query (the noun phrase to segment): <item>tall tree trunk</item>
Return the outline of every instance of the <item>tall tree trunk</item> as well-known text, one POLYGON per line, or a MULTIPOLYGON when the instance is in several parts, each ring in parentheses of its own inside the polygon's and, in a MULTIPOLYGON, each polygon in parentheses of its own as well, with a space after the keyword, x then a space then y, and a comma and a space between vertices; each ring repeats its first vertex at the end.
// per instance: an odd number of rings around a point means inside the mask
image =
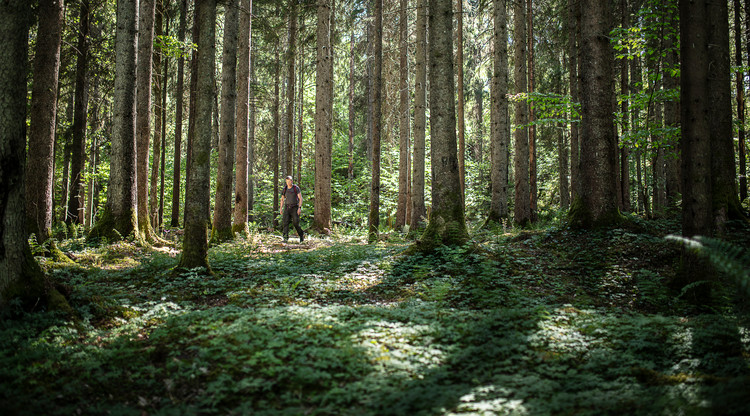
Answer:
MULTIPOLYGON (((297 104, 298 111, 297 124, 297 167, 296 172, 297 178, 296 183, 301 185, 302 181, 302 156, 303 146, 304 118, 304 90, 305 86, 304 83, 305 67, 304 60, 300 59, 299 78, 299 82, 298 86, 299 96, 297 104)), ((304 27, 303 25, 301 32, 304 32, 304 27)))
POLYGON ((609 3, 596 0, 583 0, 580 7, 587 12, 582 14, 581 29, 582 70, 581 97, 582 120, 579 191, 571 206, 569 218, 572 225, 587 228, 612 225, 620 221, 616 189, 617 174, 616 163, 617 152, 612 113, 613 93, 613 51, 609 43, 608 35, 612 28, 609 3))
MULTIPOLYGON (((182 52, 178 59, 178 69, 176 93, 175 126, 175 144, 173 170, 173 180, 172 209, 170 227, 179 227, 180 201, 181 177, 181 157, 184 98, 184 63, 185 59, 182 52)), ((187 22, 187 0, 180 0, 180 22, 178 32, 178 39, 181 43, 184 42, 187 22)))
MULTIPOLYGON (((579 68, 579 58, 580 50, 579 46, 580 34, 580 23, 581 13, 579 0, 568 0, 568 20, 567 24, 569 37, 568 42, 568 50, 569 64, 568 68, 571 100, 574 103, 579 103, 580 99, 579 68)), ((570 162, 571 170, 570 179, 571 201, 575 198, 578 192, 579 171, 580 159, 580 146, 579 141, 580 119, 576 119, 571 117, 572 121, 570 124, 570 162)))
MULTIPOLYGON (((682 203, 682 231, 684 236, 691 237, 698 235, 709 236, 713 235, 712 188, 712 160, 713 133, 710 85, 708 81, 714 71, 709 53, 710 29, 707 0, 679 0, 680 22, 680 42, 681 70, 680 90, 681 132, 681 158, 683 198, 682 203)), ((683 253, 683 272, 676 283, 683 286, 695 281, 704 280, 709 274, 706 264, 694 254, 686 250, 683 253)), ((693 300, 703 301, 710 298, 710 285, 704 285, 703 289, 692 293, 701 297, 693 300)))
POLYGON ((86 154, 86 125, 88 94, 88 83, 86 71, 87 69, 89 42, 89 18, 90 12, 88 0, 83 0, 80 7, 80 30, 78 44, 78 52, 76 66, 75 97, 75 108, 74 113, 70 168, 70 188, 67 212, 65 219, 66 223, 83 224, 83 204, 84 186, 83 177, 86 154))
POLYGON ((252 0, 241 0, 239 12, 239 24, 238 47, 239 53, 237 75, 237 96, 236 119, 236 140, 235 163, 236 167, 235 176, 235 198, 232 231, 244 235, 248 234, 248 157, 250 94, 250 77, 252 6, 252 0))
POLYGON ((725 222, 730 219, 745 218, 738 196, 736 177, 736 169, 733 137, 731 91, 731 74, 729 38, 728 6, 727 2, 709 3, 707 8, 709 15, 709 44, 708 51, 711 62, 711 71, 708 78, 709 97, 711 105, 711 114, 710 119, 713 142, 711 163, 712 179, 713 211, 715 231, 718 235, 723 235, 725 222))
MULTIPOLYGON (((410 113, 409 105, 407 45, 408 40, 407 23, 407 0, 400 0, 399 24, 400 36, 400 69, 399 90, 400 94, 399 125, 399 185, 395 228, 402 229, 406 224, 407 198, 408 190, 409 154, 410 146, 409 140, 410 132, 410 113)), ((459 3, 463 0, 458 0, 459 3)))
POLYGON ((136 156, 137 206, 138 224, 140 232, 147 241, 153 242, 155 237, 149 216, 148 203, 148 182, 149 152, 151 129, 152 105, 153 46, 155 11, 155 0, 139 0, 139 19, 138 34, 139 38, 138 47, 139 67, 137 71, 137 90, 136 105, 137 109, 136 122, 136 156))
MULTIPOLYGON (((620 150, 620 172, 619 176, 620 182, 618 189, 620 193, 618 198, 621 210, 627 212, 631 211, 630 200, 629 159, 629 148, 623 143, 621 143, 620 150)), ((629 76, 628 65, 630 61, 622 58, 620 68, 620 94, 624 97, 629 96, 629 76)), ((624 137, 628 130, 629 125, 628 120, 628 113, 629 103, 627 99, 622 99, 621 102, 622 121, 620 137, 624 137)), ((630 28, 629 9, 627 0, 620 0, 621 26, 624 30, 630 28)))
POLYGON ((43 242, 51 238, 52 214, 52 195, 54 172, 54 146, 56 126, 58 83, 58 73, 60 65, 61 35, 64 16, 64 0, 39 0, 39 26, 37 37, 36 51, 33 65, 35 82, 33 84, 29 131, 28 161, 26 166, 25 207, 27 232, 35 235, 38 242, 43 242))
POLYGON ((110 159, 110 175, 106 205, 103 214, 90 233, 91 238, 105 238, 109 241, 116 241, 128 236, 132 233, 136 240, 143 241, 139 231, 136 207, 137 201, 136 178, 136 75, 138 32, 138 0, 122 0, 117 2, 117 25, 115 49, 116 58, 112 133, 110 159))
POLYGON ((239 0, 231 0, 226 3, 223 45, 221 104, 221 119, 218 152, 218 165, 213 223, 211 234, 211 244, 216 244, 232 238, 232 191, 235 157, 237 82, 237 53, 239 22, 239 0))
POLYGON ((410 225, 412 229, 420 229, 426 220, 425 193, 425 156, 426 104, 426 88, 427 80, 426 75, 427 55, 427 9, 426 0, 417 0, 416 37, 415 53, 414 108, 414 124, 413 133, 414 137, 413 150, 413 167, 411 193, 411 201, 412 205, 410 225))
MULTIPOLYGON (((159 204, 157 218, 155 225, 159 230, 163 230, 164 222, 164 208, 165 186, 166 152, 166 142, 167 106, 168 85, 169 75, 169 60, 167 55, 164 59, 163 76, 163 81, 161 103, 161 132, 160 169, 159 204)), ((165 33, 169 35, 169 27, 170 17, 162 2, 162 12, 166 17, 166 24, 165 33)))
MULTIPOLYGON (((529 193, 530 221, 534 222, 537 218, 537 195, 538 191, 537 182, 536 132, 536 127, 533 123, 535 120, 534 106, 531 100, 528 105, 528 121, 530 125, 528 129, 529 149, 529 193)), ((527 41, 528 95, 533 94, 535 90, 534 79, 534 44, 533 21, 533 11, 532 4, 533 0, 527 0, 527 41)))
MULTIPOLYGON (((248 144, 248 170, 247 175, 248 191, 248 221, 254 221, 253 211, 254 207, 254 189, 255 185, 254 176, 255 152, 255 136, 256 114, 256 106, 253 88, 251 88, 249 97, 250 105, 249 111, 248 144)), ((250 84, 253 85, 255 81, 254 70, 254 65, 255 55, 252 50, 252 45, 250 45, 250 84)), ((252 19, 252 4, 249 11, 252 19)), ((278 197, 278 192, 273 193, 278 197)), ((275 208, 274 213, 278 210, 275 208)))
MULTIPOLYGON (((163 114, 162 94, 166 89, 166 71, 162 71, 162 50, 154 51, 153 63, 153 67, 156 71, 154 78, 154 104, 152 107, 155 111, 153 151, 153 159, 148 190, 148 209, 150 222, 154 230, 158 230, 159 227, 158 214, 159 203, 158 198, 158 185, 160 162, 162 150, 162 132, 163 114)), ((156 14, 154 26, 155 34, 157 38, 163 34, 163 15, 165 11, 160 5, 156 14)), ((164 54, 164 61, 167 62, 167 56, 164 54)), ((166 31, 168 34, 168 27, 166 31)))
MULTIPOLYGON (((65 221, 67 216, 67 205, 70 188, 70 180, 69 182, 70 174, 71 142, 72 130, 61 136, 61 137, 64 142, 63 147, 63 173, 61 187, 62 189, 58 206, 61 207, 61 221, 65 221)), ((53 205, 53 214, 55 208, 53 205)), ((71 116, 68 120, 72 119, 71 116)))
POLYGON ((452 0, 430 0, 429 26, 430 98, 431 149, 432 169, 432 198, 433 206, 428 225, 419 244, 421 250, 429 251, 441 245, 457 245, 465 243, 469 238, 464 216, 464 203, 461 193, 457 153, 454 76, 452 54, 452 0))
MULTIPOLYGON (((560 209, 565 210, 569 209, 570 203, 570 193, 568 177, 569 177, 569 163, 568 144, 566 138, 566 126, 564 122, 559 122, 558 141, 558 178, 560 197, 560 209)), ((561 52, 561 69, 566 67, 564 52, 561 52)), ((561 79, 560 92, 564 94, 564 85, 561 79)))
POLYGON ((205 268, 206 272, 211 274, 207 257, 207 220, 209 216, 210 190, 210 159, 212 128, 213 75, 215 64, 215 40, 216 0, 203 0, 196 3, 196 24, 200 25, 200 35, 197 41, 197 56, 198 70, 196 106, 195 135, 192 151, 192 168, 188 173, 190 177, 186 190, 186 220, 182 256, 178 265, 179 269, 205 268))
POLYGON ((510 127, 508 111, 508 44, 506 0, 493 0, 494 6, 493 65, 491 84, 491 111, 490 144, 491 170, 490 178, 491 184, 491 192, 490 211, 488 217, 488 222, 499 222, 508 216, 508 182, 510 127))
POLYGON ((295 66, 297 55, 297 22, 298 18, 297 5, 297 0, 289 0, 290 9, 287 58, 286 56, 287 69, 285 108, 285 117, 282 128, 282 147, 284 154, 284 159, 283 172, 284 176, 292 175, 294 166, 293 147, 295 103, 295 81, 296 79, 295 66))
POLYGON ((372 39, 373 45, 373 66, 371 100, 372 100, 372 124, 371 128, 372 136, 372 171, 369 214, 368 219, 368 240, 371 242, 377 241, 378 237, 379 229, 380 179, 381 137, 381 116, 382 106, 381 99, 382 77, 382 35, 383 31, 382 22, 382 0, 374 0, 374 25, 373 29, 374 35, 372 39))
POLYGON ((354 128, 355 118, 354 97, 355 75, 355 70, 354 66, 355 62, 355 45, 354 24, 354 20, 352 17, 350 40, 350 50, 349 63, 350 67, 349 78, 348 105, 348 122, 349 126, 348 131, 348 166, 347 177, 350 182, 354 177, 354 128))
MULTIPOLYGON (((743 202, 747 199, 748 195, 747 168, 747 144, 745 140, 740 140, 739 145, 739 173, 740 181, 739 179, 740 193, 740 201, 743 202)), ((747 49, 748 57, 748 65, 750 65, 750 0, 745 0, 744 4, 745 6, 745 32, 746 36, 745 45, 747 49)), ((740 10, 736 6, 734 10, 740 10)), ((744 110, 743 112, 743 118, 744 116, 744 110)))
POLYGON ((68 305, 63 297, 48 284, 41 269, 32 254, 28 242, 24 196, 24 172, 26 141, 26 99, 28 47, 29 28, 32 21, 31 9, 26 1, 10 0, 0 2, 0 102, 4 103, 0 116, 0 220, 3 225, 0 229, 0 309, 7 309, 12 299, 20 298, 24 309, 31 309, 38 304, 46 306, 50 309, 59 309, 68 305))
MULTIPOLYGON (((515 186, 514 209, 514 220, 516 224, 524 226, 530 222, 532 218, 531 210, 529 166, 530 156, 529 152, 528 117, 528 102, 524 99, 518 99, 515 104, 515 148, 514 173, 515 186)), ((513 0, 514 8, 514 72, 515 94, 527 94, 527 52, 526 48, 527 44, 526 19, 526 0, 513 0)))
POLYGON ((315 151, 315 192, 314 215, 314 228, 321 232, 329 233, 331 225, 331 215, 332 125, 333 97, 333 64, 332 33, 334 0, 319 0, 317 4, 317 53, 316 80, 315 151))
MULTIPOLYGON (((673 76, 672 70, 679 69, 679 62, 677 41, 679 34, 678 17, 667 12, 665 26, 667 33, 665 37, 664 44, 666 54, 665 59, 665 65, 664 88, 669 91, 679 91, 679 76, 673 76)), ((666 180, 666 201, 668 209, 676 212, 680 196, 680 178, 679 167, 680 161, 678 135, 673 133, 665 148, 666 180)), ((675 99, 664 102, 664 122, 666 127, 675 130, 679 129, 680 123, 680 115, 679 102, 675 99)))
POLYGON ((279 184, 279 156, 280 152, 279 133, 280 111, 280 94, 279 87, 281 74, 280 59, 281 41, 277 37, 276 46, 276 56, 274 62, 274 74, 275 78, 274 95, 272 106, 273 125, 271 129, 272 139, 272 154, 271 163, 273 171, 273 185, 272 185, 274 197, 273 202, 274 206, 273 211, 273 225, 275 229, 278 225, 279 201, 280 182, 279 184))
MULTIPOLYGON (((198 71, 198 51, 194 49, 191 59, 191 70, 189 90, 189 114, 186 153, 186 172, 185 189, 187 190, 190 185, 192 167, 193 145, 195 138, 196 130, 195 126, 196 116, 196 101, 198 93, 197 89, 198 71)), ((201 23, 200 25, 195 16, 194 21, 192 35, 192 43, 195 45, 200 37, 201 23)), ((187 219, 187 208, 188 202, 186 196, 185 201, 185 222, 187 219)), ((213 88, 213 74, 211 74, 212 80, 212 90, 213 88)))
POLYGON ((457 118, 458 128, 458 156, 459 176, 462 198, 465 196, 465 119, 464 76, 463 65, 464 61, 463 54, 463 0, 456 0, 457 7, 456 14, 456 20, 457 24, 456 31, 456 66, 457 78, 456 82, 457 88, 457 118))

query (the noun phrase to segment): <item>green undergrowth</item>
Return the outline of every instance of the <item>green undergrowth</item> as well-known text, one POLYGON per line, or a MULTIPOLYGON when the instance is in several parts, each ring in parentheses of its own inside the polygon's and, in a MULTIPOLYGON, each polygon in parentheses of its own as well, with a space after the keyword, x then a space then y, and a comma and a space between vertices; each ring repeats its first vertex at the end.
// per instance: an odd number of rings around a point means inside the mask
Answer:
POLYGON ((411 255, 402 254, 410 242, 395 237, 377 244, 365 244, 362 239, 330 240, 315 237, 302 244, 281 244, 279 238, 262 234, 210 248, 209 263, 217 276, 208 279, 196 269, 173 275, 179 254, 176 250, 144 248, 125 243, 96 247, 69 240, 60 244, 77 264, 45 263, 49 276, 70 289, 69 299, 77 314, 75 318, 42 311, 0 321, 0 407, 10 414, 119 414, 188 415, 192 414, 325 415, 706 415, 750 413, 750 325, 743 298, 728 281, 716 282, 719 294, 711 313, 699 313, 667 287, 679 260, 680 246, 662 238, 675 230, 672 222, 647 222, 638 229, 613 229, 589 233, 554 227, 526 231, 504 230, 477 231, 470 244, 411 255))

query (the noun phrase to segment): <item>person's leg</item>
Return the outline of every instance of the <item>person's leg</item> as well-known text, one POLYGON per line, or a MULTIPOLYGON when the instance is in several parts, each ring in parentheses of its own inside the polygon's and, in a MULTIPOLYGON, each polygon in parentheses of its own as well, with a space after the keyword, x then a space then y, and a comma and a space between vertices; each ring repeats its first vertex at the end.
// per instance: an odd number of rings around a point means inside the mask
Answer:
POLYGON ((288 233, 290 217, 290 210, 286 207, 285 206, 283 210, 282 221, 282 232, 284 241, 288 240, 288 233))
POLYGON ((292 219, 293 224, 296 230, 299 237, 301 243, 304 239, 303 232, 299 223, 299 216, 297 211, 297 207, 293 207, 291 211, 292 219))

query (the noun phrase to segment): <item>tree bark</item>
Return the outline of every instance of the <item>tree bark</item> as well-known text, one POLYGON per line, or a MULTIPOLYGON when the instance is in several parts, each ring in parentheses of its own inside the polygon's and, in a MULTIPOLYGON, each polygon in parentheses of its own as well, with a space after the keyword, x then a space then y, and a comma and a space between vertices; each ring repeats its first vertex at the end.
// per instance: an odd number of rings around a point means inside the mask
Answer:
POLYGON ((86 124, 88 97, 87 67, 89 44, 89 17, 90 13, 88 0, 83 0, 80 7, 80 27, 76 68, 75 95, 75 106, 72 133, 70 168, 70 188, 67 212, 65 219, 66 223, 83 224, 84 194, 84 186, 83 177, 86 154, 86 124))
POLYGON ((708 51, 711 62, 711 71, 708 78, 709 97, 711 105, 711 113, 710 117, 712 137, 712 153, 711 160, 714 230, 719 235, 723 236, 726 220, 745 218, 738 196, 736 177, 736 169, 733 137, 731 91, 731 75, 729 37, 728 2, 709 3, 707 8, 709 15, 709 42, 708 51))
POLYGON ((354 102, 355 72, 355 47, 354 24, 354 18, 352 18, 351 24, 350 47, 349 63, 350 67, 349 77, 348 106, 348 121, 349 125, 348 132, 348 163, 347 178, 350 182, 354 177, 354 134, 355 112, 354 102))
POLYGON ((283 172, 284 176, 293 175, 294 159, 293 150, 295 94, 295 83, 296 77, 295 70, 295 66, 297 54, 297 0, 289 0, 290 6, 290 10, 288 40, 288 49, 286 58, 287 70, 285 107, 284 114, 285 118, 282 127, 282 147, 284 154, 283 160, 284 160, 283 172))
POLYGON ((456 14, 456 20, 457 24, 456 31, 456 70, 457 78, 456 82, 457 88, 457 112, 458 156, 459 176, 462 198, 465 196, 465 113, 464 80, 464 75, 463 66, 464 62, 463 53, 463 0, 456 0, 457 7, 456 14))
POLYGON ((41 0, 39 4, 39 25, 34 63, 34 75, 29 130, 28 163, 26 167, 25 206, 27 231, 36 236, 37 241, 41 243, 51 238, 52 216, 52 193, 54 173, 54 143, 55 139, 58 85, 58 73, 60 65, 61 35, 64 16, 64 0, 41 0))
MULTIPOLYGON (((400 94, 399 125, 399 185, 397 206, 395 227, 401 230, 406 224, 407 199, 408 189, 409 155, 410 145, 409 141, 410 131, 410 121, 408 81, 407 39, 408 35, 407 28, 407 0, 400 0, 399 22, 400 38, 400 69, 399 90, 400 94)), ((459 94, 459 101, 462 97, 459 94)), ((459 3, 463 0, 458 0, 459 3)))
POLYGON ((426 75, 427 55, 427 9, 426 0, 417 0, 416 37, 415 53, 414 108, 414 124, 413 133, 414 137, 413 150, 413 167, 411 193, 411 229, 415 230, 420 229, 427 220, 426 216, 425 197, 425 141, 426 119, 426 90, 427 80, 426 75))
MULTIPOLYGON (((515 184, 514 207, 514 222, 521 226, 525 226, 531 221, 529 164, 530 158, 529 150, 528 119, 528 104, 525 97, 519 96, 515 103, 515 109, 514 180, 515 184)), ((514 73, 515 95, 522 95, 527 93, 527 76, 526 41, 527 37, 526 26, 526 13, 525 0, 513 0, 514 8, 514 73)))
MULTIPOLYGON (((156 71, 154 78, 154 104, 152 107, 155 111, 153 150, 153 161, 151 165, 151 172, 148 190, 148 208, 150 223, 155 231, 159 229, 159 214, 158 185, 163 138, 162 133, 163 117, 162 115, 164 110, 162 100, 163 93, 166 89, 166 72, 162 66, 162 50, 154 51, 153 58, 153 67, 156 71)), ((157 38, 163 34, 163 15, 165 11, 160 5, 155 16, 154 29, 157 38)), ((167 58, 164 54, 164 60, 166 64, 167 58)))
POLYGON ((278 226, 279 200, 280 183, 279 178, 279 156, 280 152, 279 133, 279 128, 280 116, 279 112, 280 102, 280 94, 279 87, 281 74, 280 73, 280 55, 281 43, 279 38, 276 39, 276 56, 273 64, 275 80, 274 93, 274 97, 272 105, 272 109, 273 125, 271 129, 272 141, 272 152, 271 163, 273 171, 273 202, 274 206, 273 211, 273 225, 275 229, 278 226))
MULTIPOLYGON (((568 0, 568 22, 567 22, 569 38, 568 43, 568 50, 569 64, 568 68, 571 100, 574 103, 579 103, 580 99, 579 69, 578 58, 580 51, 579 47, 580 33, 580 18, 581 16, 579 0, 568 0)), ((571 116, 570 131, 570 179, 571 201, 576 197, 578 190, 580 151, 579 136, 580 120, 571 116)))
POLYGON ((239 21, 239 0, 231 0, 226 3, 223 45, 221 104, 221 115, 218 152, 218 164, 213 222, 211 233, 211 244, 217 244, 233 238, 232 227, 232 191, 235 157, 237 85, 237 52, 239 21))
POLYGON ((186 220, 182 256, 177 269, 204 268, 206 273, 211 273, 207 257, 207 220, 209 216, 210 190, 210 158, 212 131, 213 79, 215 63, 215 38, 216 0, 202 0, 196 4, 196 24, 200 25, 200 35, 197 41, 197 87, 195 128, 196 133, 192 149, 192 168, 188 173, 190 177, 186 191, 186 220))
POLYGON ((569 215, 571 225, 586 228, 614 225, 621 220, 617 199, 616 139, 614 131, 612 108, 614 87, 613 68, 613 51, 609 43, 608 35, 611 30, 611 17, 609 3, 596 0, 583 0, 580 7, 587 12, 582 14, 581 29, 582 70, 581 89, 581 101, 582 119, 579 191, 572 203, 569 215))
MULTIPOLYGON (((190 185, 192 166, 193 147, 196 131, 195 125, 196 119, 196 101, 198 93, 197 89, 198 71, 198 52, 194 48, 191 59, 189 94, 189 114, 186 153, 186 170, 185 189, 187 190, 190 185)), ((197 12, 193 18, 192 43, 197 44, 200 34, 201 25, 197 20, 197 12)), ((188 204, 186 196, 185 201, 185 222, 187 218, 187 206, 188 204)), ((212 79, 211 89, 213 95, 213 74, 211 74, 212 79)))
MULTIPOLYGON (((253 211, 254 207, 254 189, 255 185, 254 178, 255 150, 255 137, 256 115, 256 108, 255 97, 251 86, 249 98, 250 102, 249 114, 248 151, 248 176, 247 180, 248 186, 248 221, 254 221, 253 211)), ((251 44, 250 57, 250 84, 253 85, 255 81, 254 68, 255 55, 252 50, 251 44)), ((251 8, 251 18, 252 16, 252 6, 251 8)), ((273 193, 278 196, 278 192, 273 193)), ((278 210, 277 206, 274 213, 278 210)))
POLYGON ((107 199, 103 214, 89 234, 90 238, 105 238, 109 241, 116 241, 133 234, 134 239, 143 242, 138 226, 138 219, 136 209, 137 200, 136 179, 136 75, 138 32, 138 0, 123 0, 117 2, 117 25, 115 49, 116 60, 115 73, 115 82, 110 160, 110 176, 107 199))
POLYGON ((332 12, 334 5, 334 0, 319 0, 317 4, 317 50, 316 79, 315 150, 315 191, 314 214, 314 228, 319 231, 328 234, 331 227, 331 215, 332 125, 333 97, 333 71, 332 28, 334 16, 332 12))
POLYGON ((368 239, 371 243, 377 241, 379 232, 380 176, 380 165, 381 151, 380 147, 381 137, 381 118, 382 106, 381 99, 382 77, 382 35, 383 31, 382 22, 382 0, 374 0, 374 25, 373 29, 374 35, 372 40, 373 44, 373 66, 371 100, 372 100, 372 118, 371 122, 372 142, 372 176, 371 181, 370 204, 368 219, 368 239))
POLYGON ((248 155, 250 96, 250 77, 252 6, 252 0, 242 0, 240 5, 239 14, 238 59, 236 123, 236 139, 235 162, 236 167, 235 176, 235 196, 232 232, 247 235, 248 231, 248 155))
POLYGON ((510 127, 508 111, 508 45, 506 0, 494 0, 493 67, 491 84, 490 145, 491 169, 491 193, 490 210, 487 221, 498 223, 508 216, 508 174, 509 160, 510 127))
MULTIPOLYGON (((631 211, 630 194, 629 165, 629 148, 622 142, 620 149, 620 171, 619 178, 620 180, 618 200, 620 204, 620 209, 627 212, 631 211)), ((628 66, 630 61, 622 58, 620 68, 620 94, 624 97, 629 95, 629 75, 628 66)), ((627 99, 622 99, 621 104, 622 120, 621 137, 624 137, 629 128, 628 118, 629 110, 629 103, 627 99)), ((620 0, 621 25, 623 29, 630 28, 629 9, 627 0, 620 0)))
POLYGON ((145 240, 151 242, 155 241, 151 222, 149 217, 148 202, 148 182, 149 152, 151 129, 152 105, 153 46, 155 11, 155 0, 139 0, 138 45, 138 58, 139 67, 137 71, 136 122, 136 155, 137 207, 138 222, 139 230, 145 240))
POLYGON ((428 225, 419 244, 420 250, 429 251, 443 245, 460 245, 469 240, 465 222, 463 198, 461 192, 457 153, 454 76, 452 54, 452 0, 430 0, 429 27, 430 105, 432 177, 432 198, 433 206, 428 225))
MULTIPOLYGON (((529 147, 528 151, 529 155, 529 199, 530 221, 535 222, 537 218, 537 195, 538 191, 537 180, 536 130, 536 126, 532 123, 535 121, 535 117, 533 101, 529 101, 528 108, 528 121, 530 125, 528 129, 529 147)), ((533 10, 532 6, 533 0, 527 0, 527 11, 526 15, 527 21, 527 43, 528 95, 534 94, 535 89, 534 80, 534 44, 533 21, 533 10)))
MULTIPOLYGON (((185 59, 182 52, 178 59, 178 69, 176 93, 175 126, 175 144, 173 170, 173 189, 172 198, 171 227, 179 227, 181 176, 181 157, 184 98, 184 63, 185 59)), ((178 31, 178 39, 181 43, 185 41, 185 37, 187 22, 187 0, 180 0, 180 23, 178 31)))

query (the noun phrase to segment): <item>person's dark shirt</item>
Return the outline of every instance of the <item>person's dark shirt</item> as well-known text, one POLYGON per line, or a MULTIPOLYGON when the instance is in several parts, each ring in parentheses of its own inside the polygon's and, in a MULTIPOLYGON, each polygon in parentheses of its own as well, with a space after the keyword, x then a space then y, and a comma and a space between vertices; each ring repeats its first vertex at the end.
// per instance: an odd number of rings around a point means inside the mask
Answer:
POLYGON ((295 206, 299 204, 298 195, 301 192, 299 187, 294 183, 291 188, 290 188, 285 185, 281 195, 285 198, 285 205, 290 206, 295 206))

